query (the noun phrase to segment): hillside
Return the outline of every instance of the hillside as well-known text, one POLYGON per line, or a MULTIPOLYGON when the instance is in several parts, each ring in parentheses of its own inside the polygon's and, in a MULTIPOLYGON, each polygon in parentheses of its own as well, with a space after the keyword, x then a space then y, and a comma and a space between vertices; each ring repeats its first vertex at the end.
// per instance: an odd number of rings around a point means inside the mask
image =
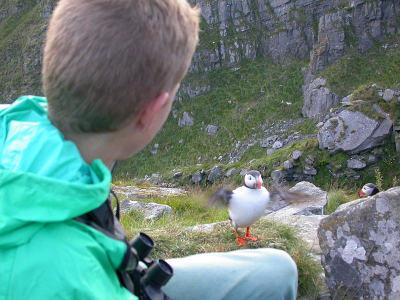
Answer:
MULTIPOLYGON (((304 118, 301 114, 302 102, 302 69, 308 61, 297 61, 286 64, 272 64, 263 60, 247 61, 241 62, 235 71, 223 67, 204 76, 212 85, 209 91, 192 99, 176 100, 173 109, 163 129, 149 146, 133 158, 118 165, 115 175, 120 180, 161 173, 166 181, 190 184, 191 180, 184 176, 192 174, 197 170, 210 171, 215 165, 219 165, 225 173, 232 168, 240 169, 259 168, 269 178, 272 171, 283 168, 283 162, 290 158, 291 153, 295 150, 303 151, 303 157, 310 155, 315 158, 314 164, 319 171, 313 180, 317 185, 326 186, 337 180, 349 188, 356 188, 363 182, 375 181, 374 167, 379 167, 385 179, 385 185, 391 186, 395 177, 400 179, 399 172, 391 166, 397 164, 400 156, 395 150, 394 144, 390 142, 385 146, 376 148, 375 151, 383 151, 383 160, 370 166, 364 170, 358 172, 361 177, 357 180, 347 177, 336 179, 324 167, 330 163, 343 166, 352 156, 343 152, 333 155, 326 150, 318 150, 317 130, 318 120, 304 118), (261 143, 267 138, 276 135, 297 136, 297 142, 291 143, 269 155, 261 143), (178 126, 179 116, 188 111, 194 120, 193 126, 178 126), (215 135, 208 135, 206 129, 209 124, 215 125, 221 128, 215 135), (183 172, 183 179, 175 180, 172 175, 179 171, 183 172)), ((375 83, 383 88, 400 87, 400 61, 399 36, 383 44, 378 44, 366 54, 361 54, 356 51, 349 53, 327 68, 322 74, 334 91, 341 95, 348 95, 360 87, 375 83)), ((393 103, 390 109, 398 114, 399 108, 397 103, 393 103)), ((238 173, 229 180, 237 183, 241 181, 238 173)), ((184 81, 189 82, 196 74, 190 74, 184 81)))
MULTIPOLYGON (((364 91, 374 84, 382 90, 399 88, 400 55, 399 51, 400 3, 394 0, 295 0, 273 0, 269 1, 239 0, 232 1, 196 0, 191 2, 202 7, 202 17, 200 42, 187 75, 176 98, 172 112, 161 132, 149 146, 132 159, 119 163, 115 169, 115 180, 128 182, 158 173, 164 176, 156 181, 177 185, 193 185, 192 176, 198 172, 205 178, 217 164, 223 173, 215 181, 201 180, 200 185, 207 185, 222 181, 229 170, 234 168, 238 171, 227 180, 236 183, 241 181, 240 170, 248 168, 258 168, 267 180, 271 180, 272 171, 278 172, 284 181, 307 179, 324 188, 335 182, 354 188, 366 181, 375 181, 378 167, 386 187, 392 186, 400 176, 394 166, 400 157, 389 137, 386 145, 374 147, 357 155, 351 155, 343 151, 333 154, 326 149, 319 150, 318 127, 329 118, 330 112, 340 108, 340 99, 357 91, 364 91), (355 171, 346 167, 347 161, 351 158, 367 161, 371 156, 375 157, 365 168, 355 171), (296 150, 302 151, 302 157, 294 162, 291 154, 296 150), (327 106, 318 105, 323 96, 331 99, 327 106), (325 80, 325 84, 316 86, 319 78, 325 80), (293 165, 288 176, 287 161, 293 165), (280 142, 282 147, 273 147, 274 142, 280 142)), ((40 79, 41 52, 45 30, 56 0, 37 1, 31 0, 4 1, 0 2, 0 103, 10 103, 23 94, 42 95, 40 79)), ((397 98, 389 104, 376 102, 395 120, 399 114, 397 98)))

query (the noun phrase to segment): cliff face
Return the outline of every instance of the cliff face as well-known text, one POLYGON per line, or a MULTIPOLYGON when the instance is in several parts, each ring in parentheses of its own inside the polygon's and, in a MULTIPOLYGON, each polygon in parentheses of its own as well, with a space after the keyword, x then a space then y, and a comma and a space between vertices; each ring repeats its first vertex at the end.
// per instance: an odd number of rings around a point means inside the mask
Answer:
MULTIPOLYGON (((368 51, 376 41, 382 41, 390 35, 400 32, 400 1, 394 0, 190 0, 192 4, 200 5, 202 20, 201 26, 202 30, 199 47, 195 54, 190 71, 208 71, 221 66, 235 66, 240 60, 261 57, 276 63, 280 63, 293 59, 303 59, 310 58, 309 74, 316 74, 323 70, 330 64, 346 53, 347 49, 355 47, 362 52, 368 51)), ((20 0, 6 1, 2 0, 0 10, 0 70, 0 102, 10 102, 22 94, 41 94, 40 73, 43 38, 47 24, 56 0, 20 0)))
POLYGON ((321 71, 344 54, 347 48, 356 47, 362 52, 368 51, 373 45, 375 41, 383 41, 388 35, 399 33, 400 2, 393 0, 374 1, 366 0, 232 0, 227 1, 205 0, 197 0, 191 2, 200 6, 202 13, 202 28, 204 32, 190 70, 208 70, 222 65, 227 66, 234 65, 243 58, 253 59, 257 57, 262 57, 276 63, 293 58, 311 58, 310 71, 315 74, 321 71))

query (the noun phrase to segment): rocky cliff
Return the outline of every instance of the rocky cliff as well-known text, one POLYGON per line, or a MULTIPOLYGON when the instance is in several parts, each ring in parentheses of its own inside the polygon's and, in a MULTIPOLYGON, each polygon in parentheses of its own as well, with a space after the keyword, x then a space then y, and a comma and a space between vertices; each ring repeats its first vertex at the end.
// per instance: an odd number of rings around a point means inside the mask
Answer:
MULTIPOLYGON (((204 32, 190 70, 195 71, 201 70, 206 72, 220 66, 235 66, 241 59, 254 59, 258 56, 276 63, 282 63, 289 60, 310 58, 310 64, 305 72, 304 91, 303 95, 305 104, 303 110, 303 115, 311 118, 322 115, 339 103, 339 96, 331 92, 325 85, 320 83, 321 79, 314 80, 316 75, 344 55, 350 49, 355 48, 364 53, 371 49, 376 42, 381 42, 391 35, 399 33, 400 27, 399 19, 400 11, 400 2, 393 0, 374 1, 362 0, 328 0, 324 1, 314 0, 237 0, 225 1, 197 0, 192 2, 200 6, 202 10, 202 28, 204 32)), ((183 91, 191 96, 193 91, 184 86, 183 91)), ((192 89, 201 90, 202 87, 192 87, 192 89)))
MULTIPOLYGON (((201 27, 203 31, 198 49, 195 54, 190 71, 209 71, 220 66, 234 66, 244 58, 251 59, 261 57, 276 63, 294 59, 310 58, 308 73, 313 75, 322 71, 330 64, 346 53, 347 49, 355 47, 362 52, 368 51, 376 41, 381 41, 391 35, 399 32, 400 1, 391 0, 230 0, 191 0, 192 4, 197 4, 201 9, 202 22, 201 27)), ((10 102, 20 94, 29 93, 41 94, 40 76, 42 43, 46 25, 57 0, 15 0, 11 1, 2 1, 0 8, 0 51, 3 56, 1 60, 0 97, 1 102, 10 102)), ((306 76, 306 84, 310 83, 312 76, 306 76)))
POLYGON ((393 0, 373 1, 361 0, 229 0, 197 0, 191 2, 201 7, 203 36, 193 62, 191 70, 208 70, 222 65, 231 66, 244 58, 253 59, 258 56, 276 63, 295 58, 310 58, 310 73, 315 74, 325 69, 327 65, 335 61, 345 53, 348 48, 356 47, 362 52, 368 51, 376 41, 382 41, 389 35, 399 33, 399 26, 400 2, 393 0))

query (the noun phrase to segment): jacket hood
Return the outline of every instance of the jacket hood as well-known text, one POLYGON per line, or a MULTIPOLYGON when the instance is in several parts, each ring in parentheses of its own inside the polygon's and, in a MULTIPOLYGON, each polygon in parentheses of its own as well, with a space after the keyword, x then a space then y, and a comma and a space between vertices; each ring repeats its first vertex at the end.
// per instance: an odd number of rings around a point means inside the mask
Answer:
POLYGON ((98 159, 90 166, 83 161, 75 144, 70 141, 66 141, 61 133, 51 123, 47 116, 47 103, 44 97, 25 96, 20 98, 11 105, 0 105, 0 247, 11 247, 23 244, 29 241, 31 237, 47 223, 69 220, 86 213, 98 207, 106 200, 109 193, 111 178, 111 174, 105 165, 98 159))

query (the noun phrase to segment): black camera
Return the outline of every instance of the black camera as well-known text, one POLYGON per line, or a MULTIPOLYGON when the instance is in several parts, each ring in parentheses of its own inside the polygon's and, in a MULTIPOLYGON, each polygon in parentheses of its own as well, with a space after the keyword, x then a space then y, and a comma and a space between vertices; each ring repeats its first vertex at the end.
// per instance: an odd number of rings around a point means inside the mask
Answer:
POLYGON ((129 243, 131 250, 131 256, 129 266, 130 271, 127 272, 133 281, 134 287, 134 294, 140 298, 138 299, 153 300, 166 300, 170 299, 161 289, 169 280, 173 275, 173 269, 165 260, 154 260, 150 261, 147 257, 155 246, 155 244, 151 238, 145 233, 138 233, 129 243))

